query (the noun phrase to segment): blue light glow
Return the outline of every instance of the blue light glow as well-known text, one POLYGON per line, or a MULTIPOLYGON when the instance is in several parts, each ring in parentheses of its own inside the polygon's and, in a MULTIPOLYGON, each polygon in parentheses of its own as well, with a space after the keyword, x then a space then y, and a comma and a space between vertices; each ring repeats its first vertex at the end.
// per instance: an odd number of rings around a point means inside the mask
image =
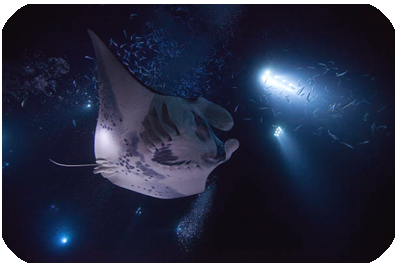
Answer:
POLYGON ((62 239, 61 237, 61 242, 62 244, 66 244, 68 241, 69 240, 65 237, 63 237, 62 239))

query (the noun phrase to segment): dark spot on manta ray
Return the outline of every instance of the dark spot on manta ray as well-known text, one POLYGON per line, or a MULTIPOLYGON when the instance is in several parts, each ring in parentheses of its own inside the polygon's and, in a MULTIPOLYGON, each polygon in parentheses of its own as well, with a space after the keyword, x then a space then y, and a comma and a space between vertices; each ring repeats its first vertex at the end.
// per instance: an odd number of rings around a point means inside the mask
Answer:
POLYGON ((145 161, 143 154, 139 153, 138 150, 138 144, 140 140, 138 136, 136 131, 132 131, 134 132, 130 132, 127 137, 127 143, 128 141, 131 145, 131 146, 128 150, 127 148, 127 153, 130 154, 130 157, 139 157, 141 161, 145 161))
POLYGON ((137 170, 138 172, 140 168, 143 172, 143 175, 152 177, 161 180, 166 178, 161 174, 160 174, 154 170, 150 168, 145 167, 140 161, 136 161, 136 165, 138 169, 137 170))

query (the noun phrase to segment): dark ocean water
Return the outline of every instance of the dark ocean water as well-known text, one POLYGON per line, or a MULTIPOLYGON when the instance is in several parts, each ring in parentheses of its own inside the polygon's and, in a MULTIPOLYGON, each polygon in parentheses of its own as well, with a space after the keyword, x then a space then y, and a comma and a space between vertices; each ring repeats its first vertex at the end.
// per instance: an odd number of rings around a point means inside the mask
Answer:
POLYGON ((7 23, 3 31, 3 129, 2 133, 3 145, 3 240, 16 256, 28 262, 367 262, 375 260, 389 247, 394 237, 395 156, 394 31, 388 19, 374 7, 363 5, 132 5, 30 5, 19 10, 7 23), (98 107, 94 51, 87 32, 88 27, 95 31, 142 82, 160 92, 189 98, 202 96, 226 108, 233 116, 235 124, 230 132, 216 132, 220 139, 237 138, 241 145, 228 162, 216 168, 210 175, 210 182, 204 194, 171 200, 156 199, 120 188, 92 172, 92 168, 61 168, 49 162, 49 158, 68 164, 94 163, 94 136, 98 107), (280 137, 273 136, 277 125, 283 129, 280 137))

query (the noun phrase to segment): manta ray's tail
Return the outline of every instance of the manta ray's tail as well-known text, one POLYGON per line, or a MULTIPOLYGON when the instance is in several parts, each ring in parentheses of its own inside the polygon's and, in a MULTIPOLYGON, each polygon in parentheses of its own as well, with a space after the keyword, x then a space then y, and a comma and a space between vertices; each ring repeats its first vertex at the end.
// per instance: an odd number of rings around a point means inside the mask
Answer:
POLYGON ((68 167, 86 167, 95 166, 99 166, 96 164, 88 164, 72 165, 58 163, 50 159, 49 159, 51 162, 59 166, 68 167))

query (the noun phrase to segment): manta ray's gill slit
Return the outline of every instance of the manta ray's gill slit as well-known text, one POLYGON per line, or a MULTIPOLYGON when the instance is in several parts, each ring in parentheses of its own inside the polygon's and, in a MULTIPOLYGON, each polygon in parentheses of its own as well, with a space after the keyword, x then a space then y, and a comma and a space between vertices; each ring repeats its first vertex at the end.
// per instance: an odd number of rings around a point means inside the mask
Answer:
POLYGON ((207 125, 204 121, 203 118, 202 118, 193 111, 190 111, 193 113, 196 124, 196 132, 195 130, 196 135, 200 140, 204 142, 208 141, 211 137, 210 136, 210 131, 209 133, 210 127, 209 129, 207 125))
MULTIPOLYGON (((172 141, 171 137, 170 136, 163 127, 159 118, 159 116, 155 107, 153 107, 149 112, 148 116, 152 128, 163 142, 166 141, 172 141)), ((164 147, 164 142, 163 145, 164 147)))
POLYGON ((168 109, 166 103, 163 103, 162 108, 162 119, 165 124, 169 126, 174 130, 177 135, 180 135, 180 133, 177 127, 173 121, 171 119, 169 115, 168 109))
POLYGON ((173 154, 172 150, 168 146, 159 149, 155 152, 153 157, 152 160, 153 161, 163 165, 170 165, 171 162, 169 161, 174 161, 178 159, 178 157, 174 155, 173 154))
POLYGON ((165 146, 163 141, 160 138, 155 132, 152 127, 152 125, 149 119, 148 114, 144 119, 142 123, 144 130, 145 128, 146 135, 151 143, 157 148, 158 148, 161 146, 165 146))
POLYGON ((141 138, 143 141, 146 147, 151 153, 155 153, 158 149, 156 147, 149 139, 145 130, 144 132, 140 133, 141 138))

